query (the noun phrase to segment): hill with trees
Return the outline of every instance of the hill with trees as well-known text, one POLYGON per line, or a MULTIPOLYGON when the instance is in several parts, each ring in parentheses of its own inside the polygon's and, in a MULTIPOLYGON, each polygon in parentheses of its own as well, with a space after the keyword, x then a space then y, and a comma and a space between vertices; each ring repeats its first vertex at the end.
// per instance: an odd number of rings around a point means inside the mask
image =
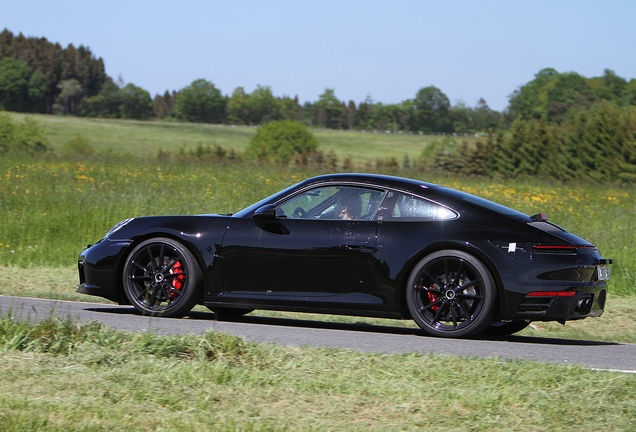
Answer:
POLYGON ((473 175, 502 175, 507 177, 546 175, 563 180, 588 175, 596 179, 636 181, 636 141, 634 135, 636 120, 636 79, 626 80, 607 68, 601 77, 586 78, 575 72, 561 72, 548 68, 539 71, 533 80, 512 91, 507 109, 502 112, 492 110, 483 98, 473 108, 460 101, 453 105, 440 89, 432 85, 420 88, 412 98, 396 104, 383 104, 368 97, 360 102, 339 100, 334 88, 326 88, 316 101, 300 104, 297 97, 275 96, 269 86, 259 86, 249 94, 240 86, 225 96, 210 80, 198 79, 182 89, 165 92, 152 98, 148 92, 132 83, 125 84, 106 75, 103 60, 94 56, 88 47, 70 45, 65 48, 44 38, 25 37, 5 29, 0 34, 0 109, 8 111, 72 115, 97 118, 150 119, 238 125, 262 125, 274 121, 296 121, 312 127, 446 135, 422 152, 419 165, 428 169, 473 175), (474 143, 461 138, 469 134, 481 134, 484 138, 474 143))
POLYGON ((104 61, 100 58, 95 58, 89 48, 80 45, 77 49, 72 44, 63 49, 58 43, 49 42, 46 38, 25 37, 21 34, 15 36, 5 28, 0 34, 0 107, 5 110, 24 112, 53 113, 74 113, 78 104, 85 99, 98 94, 109 79, 105 72, 104 61))

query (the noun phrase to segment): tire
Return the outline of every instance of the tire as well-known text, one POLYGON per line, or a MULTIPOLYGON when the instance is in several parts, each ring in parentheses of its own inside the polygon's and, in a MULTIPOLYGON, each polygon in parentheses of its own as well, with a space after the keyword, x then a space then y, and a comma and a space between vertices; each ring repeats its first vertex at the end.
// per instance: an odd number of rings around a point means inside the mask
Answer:
POLYGON ((423 331, 432 336, 466 338, 478 335, 491 324, 495 301, 495 287, 492 276, 482 262, 470 254, 455 250, 443 250, 431 254, 422 259, 414 268, 409 278, 406 293, 407 305, 413 319, 423 331))
POLYGON ((494 322, 482 332, 483 335, 488 336, 506 336, 511 335, 520 331, 524 329, 530 325, 530 321, 520 320, 513 320, 511 321, 496 321, 494 322))
POLYGON ((123 270, 123 285, 126 296, 133 306, 142 314, 163 317, 179 317, 189 312, 199 299, 200 295, 201 269, 191 252, 182 244, 172 239, 166 238, 154 238, 145 241, 136 246, 126 259, 123 270))

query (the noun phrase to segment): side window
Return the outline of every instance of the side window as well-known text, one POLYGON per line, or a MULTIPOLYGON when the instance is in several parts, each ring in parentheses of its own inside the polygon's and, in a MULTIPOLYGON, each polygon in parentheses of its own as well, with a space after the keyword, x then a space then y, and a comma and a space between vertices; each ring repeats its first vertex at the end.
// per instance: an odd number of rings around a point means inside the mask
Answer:
POLYGON ((441 205, 416 196, 397 192, 389 192, 383 204, 379 213, 378 219, 383 220, 448 220, 457 218, 457 214, 453 211, 441 205))
POLYGON ((338 192, 338 188, 334 187, 322 187, 307 191, 295 196, 283 203, 277 206, 277 216, 291 218, 315 218, 320 215, 322 207, 326 206, 328 207, 334 196, 338 192), (312 212, 312 216, 309 216, 309 212, 312 212))
POLYGON ((309 190, 293 197, 277 206, 277 213, 278 217, 309 219, 342 220, 372 220, 384 196, 384 191, 359 187, 333 185, 309 190))

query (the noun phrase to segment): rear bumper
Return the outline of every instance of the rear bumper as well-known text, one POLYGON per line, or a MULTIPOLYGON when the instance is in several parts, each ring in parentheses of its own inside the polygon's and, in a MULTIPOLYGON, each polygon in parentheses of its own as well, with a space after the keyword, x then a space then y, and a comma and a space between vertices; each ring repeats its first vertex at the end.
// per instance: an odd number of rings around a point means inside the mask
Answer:
POLYGON ((567 290, 565 292, 574 294, 566 296, 558 295, 562 292, 556 292, 535 293, 521 298, 517 306, 516 317, 529 320, 544 321, 566 321, 586 318, 589 317, 598 317, 603 315, 606 298, 606 286, 595 286, 582 288, 580 287, 575 290, 567 290))

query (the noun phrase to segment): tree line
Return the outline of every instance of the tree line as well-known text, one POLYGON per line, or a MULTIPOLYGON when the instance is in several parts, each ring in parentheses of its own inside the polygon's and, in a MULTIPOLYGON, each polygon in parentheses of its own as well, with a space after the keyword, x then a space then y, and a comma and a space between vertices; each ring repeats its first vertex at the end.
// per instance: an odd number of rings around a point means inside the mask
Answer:
POLYGON ((418 168, 470 176, 499 176, 507 178, 529 177, 554 179, 560 181, 580 179, 602 182, 636 182, 636 106, 619 106, 608 101, 602 101, 588 108, 577 110, 561 123, 552 122, 545 118, 516 118, 509 129, 489 132, 487 136, 472 143, 451 136, 435 141, 421 153, 418 168))
POLYGON ((587 109, 601 101, 609 101, 620 106, 636 105, 636 79, 627 80, 606 69, 602 77, 586 78, 574 72, 560 73, 553 69, 545 69, 539 72, 532 81, 514 90, 510 96, 508 108, 502 112, 492 110, 483 98, 473 108, 462 102, 450 103, 449 98, 437 87, 429 86, 419 89, 413 98, 394 104, 377 103, 370 96, 358 103, 338 99, 333 88, 326 88, 317 101, 300 104, 297 96, 275 96, 269 86, 259 86, 249 94, 241 86, 225 95, 209 80, 199 79, 182 89, 151 97, 148 91, 131 83, 124 84, 121 79, 114 80, 105 73, 104 60, 94 57, 89 48, 70 44, 65 48, 44 38, 26 37, 4 29, 0 34, 0 108, 11 111, 46 113, 63 113, 89 117, 136 119, 162 119, 243 125, 258 125, 276 120, 295 120, 313 127, 344 129, 455 133, 472 133, 511 127, 515 119, 544 119, 560 124, 578 110, 587 109))
POLYGON ((63 49, 58 43, 52 43, 43 38, 25 37, 21 34, 16 36, 5 28, 0 34, 0 107, 5 110, 24 112, 51 113, 56 112, 75 112, 77 105, 84 99, 98 94, 108 78, 106 74, 103 59, 94 57, 89 48, 82 46, 75 48, 72 44, 63 49))
POLYGON ((65 48, 44 38, 26 37, 4 29, 0 34, 0 108, 11 111, 55 114, 59 113, 90 117, 140 119, 150 118, 243 125, 258 125, 275 120, 295 120, 310 126, 340 129, 374 129, 378 130, 432 132, 470 132, 486 130, 499 124, 503 115, 489 108, 483 99, 473 108, 461 103, 451 106, 449 98, 434 85, 420 89, 414 98, 398 104, 386 104, 375 102, 369 97, 357 104, 353 101, 346 102, 337 98, 334 89, 327 88, 317 101, 300 104, 297 97, 275 96, 269 86, 259 86, 249 94, 241 86, 226 96, 208 80, 199 79, 182 89, 151 97, 148 91, 131 83, 124 84, 121 79, 115 80, 105 73, 104 60, 95 58, 89 48, 82 46, 76 48, 71 44, 65 48))
POLYGON ((131 83, 124 84, 121 79, 115 81, 105 73, 104 60, 94 57, 89 48, 70 44, 65 48, 44 38, 26 37, 4 29, 0 34, 0 107, 5 110, 22 112, 63 113, 92 117, 144 119, 153 118, 244 125, 258 125, 274 120, 295 120, 311 126, 335 129, 359 129, 400 131, 460 133, 485 132, 490 129, 509 128, 515 119, 544 119, 561 123, 578 110, 588 108, 601 101, 610 101, 620 106, 636 105, 636 79, 627 80, 606 69, 602 77, 586 78, 574 72, 560 73, 553 69, 545 69, 539 72, 532 81, 511 92, 508 108, 502 112, 492 110, 483 98, 473 108, 460 101, 452 106, 447 96, 435 86, 422 87, 412 98, 396 104, 385 104, 373 101, 370 96, 358 103, 338 99, 334 89, 326 88, 317 101, 300 104, 297 97, 275 96, 269 86, 259 86, 249 94, 240 86, 226 96, 208 80, 199 79, 182 89, 151 97, 148 91, 131 83))
POLYGON ((560 73, 552 69, 544 69, 535 75, 532 81, 520 87, 510 96, 510 104, 505 114, 507 120, 498 128, 489 130, 487 137, 473 144, 451 137, 436 141, 423 152, 420 162, 428 169, 479 176, 495 175, 513 178, 522 176, 535 177, 547 177, 563 181, 574 179, 585 179, 604 182, 609 181, 636 181, 636 79, 627 80, 606 69, 603 76, 587 79, 573 72, 560 73))
POLYGON ((532 80, 510 93, 508 107, 502 112, 492 110, 482 98, 473 108, 460 101, 453 106, 446 95, 435 86, 422 87, 413 98, 396 104, 385 104, 373 101, 370 96, 361 102, 339 100, 333 88, 326 88, 317 101, 300 104, 298 97, 275 96, 269 86, 259 86, 250 93, 240 86, 225 96, 210 80, 198 79, 182 89, 151 97, 147 91, 131 83, 125 84, 106 75, 103 59, 94 57, 89 48, 70 45, 64 48, 43 38, 16 36, 6 29, 0 33, 0 110, 54 114, 59 113, 90 117, 136 119, 153 119, 256 126, 276 121, 296 121, 307 126, 340 129, 403 131, 418 133, 443 133, 448 137, 437 140, 413 160, 416 165, 430 169, 475 175, 502 175, 508 177, 543 175, 563 180, 585 176, 597 179, 636 180, 636 79, 626 80, 607 68, 601 77, 586 78, 575 72, 559 72, 550 68, 539 71, 532 80), (472 143, 452 136, 480 132, 485 137, 472 143))

